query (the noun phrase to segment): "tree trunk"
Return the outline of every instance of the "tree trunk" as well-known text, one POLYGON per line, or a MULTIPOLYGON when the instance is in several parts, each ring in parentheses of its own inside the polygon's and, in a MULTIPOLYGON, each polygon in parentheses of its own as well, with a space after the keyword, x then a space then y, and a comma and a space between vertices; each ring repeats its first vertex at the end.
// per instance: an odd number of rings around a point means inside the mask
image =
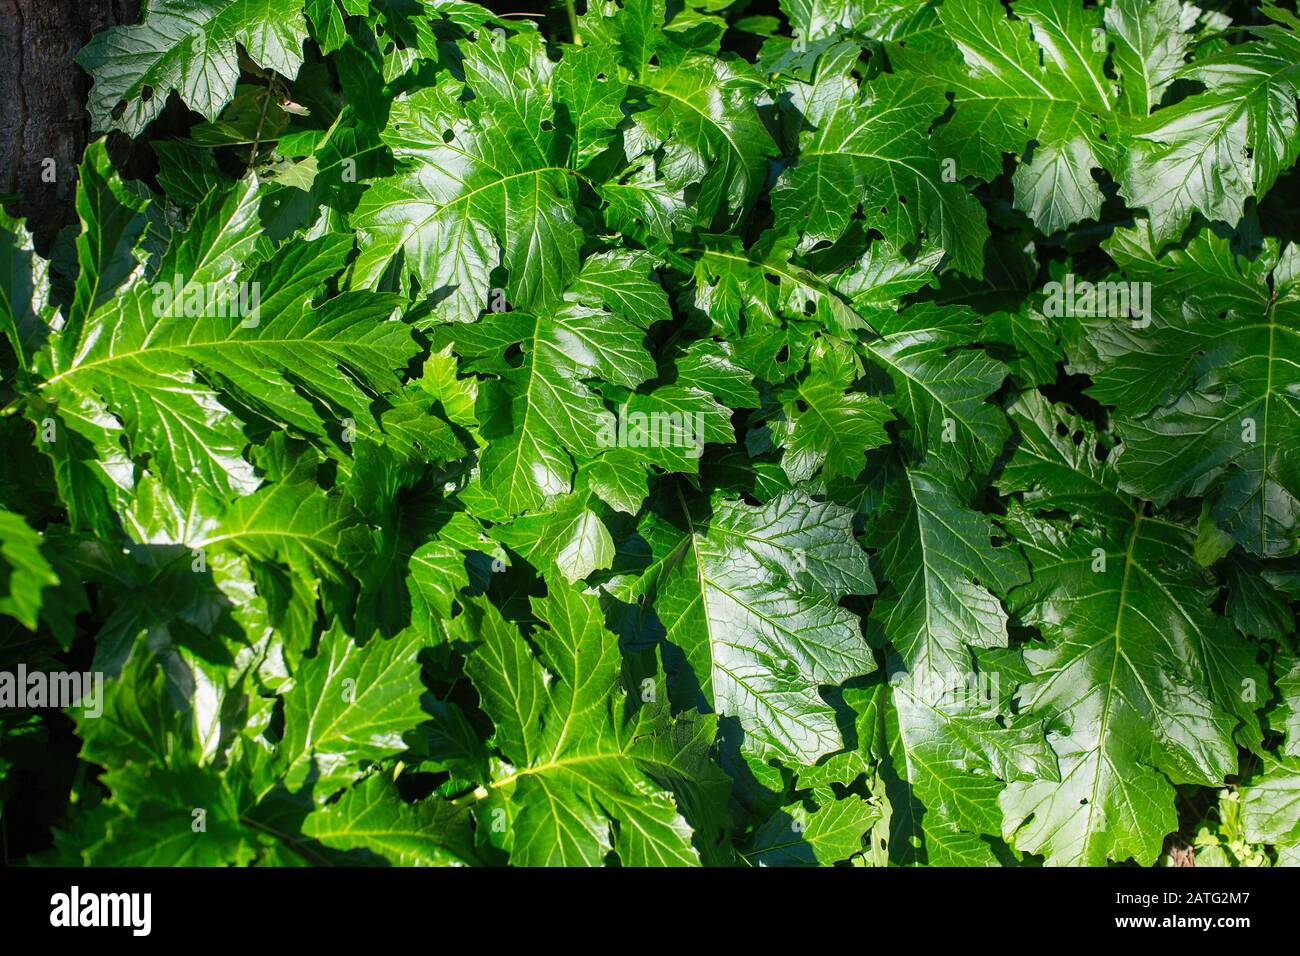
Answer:
POLYGON ((85 107, 90 80, 73 59, 93 34, 113 25, 137 21, 139 0, 0 0, 0 193, 18 194, 18 201, 5 203, 10 212, 26 218, 39 250, 47 254, 59 229, 76 220, 73 200, 77 166, 89 135, 89 116, 85 107))

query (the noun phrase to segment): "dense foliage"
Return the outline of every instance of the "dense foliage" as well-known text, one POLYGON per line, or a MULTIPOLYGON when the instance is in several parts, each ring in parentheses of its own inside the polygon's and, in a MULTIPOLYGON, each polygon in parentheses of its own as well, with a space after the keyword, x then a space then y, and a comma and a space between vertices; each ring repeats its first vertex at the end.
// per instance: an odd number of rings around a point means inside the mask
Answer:
POLYGON ((1300 155, 1300 19, 1281 7, 1171 0, 782 0, 779 11, 720 0, 600 0, 525 17, 454 0, 146 0, 142 23, 109 29, 81 51, 97 131, 75 178, 80 225, 39 256, 23 222, 0 220, 4 467, 0 472, 0 670, 103 672, 103 700, 54 710, 0 709, 0 791, 10 858, 95 864, 399 864, 1098 865, 1175 859, 1260 865, 1300 861, 1300 557, 1300 266, 1292 166, 1300 155))

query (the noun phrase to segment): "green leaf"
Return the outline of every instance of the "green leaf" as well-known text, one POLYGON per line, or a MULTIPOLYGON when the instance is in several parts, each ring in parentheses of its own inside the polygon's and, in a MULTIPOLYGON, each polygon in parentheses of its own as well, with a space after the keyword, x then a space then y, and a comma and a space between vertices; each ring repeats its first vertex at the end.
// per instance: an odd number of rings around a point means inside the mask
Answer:
POLYGON ((255 834, 242 823, 235 794, 197 768, 169 769, 135 766, 112 774, 108 782, 116 804, 125 810, 105 824, 103 838, 84 850, 84 862, 91 866, 138 866, 161 867, 248 865, 256 853, 255 834), (196 829, 199 819, 194 810, 202 811, 202 829, 196 829))
POLYGON ((373 422, 367 390, 383 394, 399 387, 395 373, 416 350, 407 327, 386 320, 398 306, 396 298, 360 292, 340 295, 313 309, 312 302, 346 256, 348 240, 330 236, 283 248, 268 261, 240 270, 256 232, 256 186, 246 182, 224 194, 213 192, 195 212, 197 225, 176 239, 161 263, 159 281, 150 286, 141 280, 91 314, 78 337, 70 327, 56 337, 43 390, 47 399, 57 402, 65 425, 94 444, 101 462, 120 456, 122 447, 151 450, 150 467, 176 495, 192 484, 222 498, 251 491, 259 483, 242 453, 247 442, 237 409, 249 409, 269 420, 324 437, 333 423, 322 420, 319 402, 338 409, 341 417, 373 422))
POLYGON ((1267 763, 1263 771, 1254 775, 1242 789, 1243 813, 1247 839, 1251 841, 1294 846, 1300 842, 1300 763, 1294 758, 1267 763))
POLYGON ((376 855, 396 866, 435 866, 458 865, 475 862, 469 812, 435 796, 412 804, 403 800, 390 780, 379 774, 369 777, 349 790, 337 801, 314 811, 303 820, 302 833, 329 847, 345 851, 354 850, 376 855))
POLYGON ((1000 714, 999 674, 969 671, 915 672, 892 677, 886 725, 895 771, 906 783, 910 800, 921 811, 919 833, 913 820, 910 837, 921 839, 929 865, 994 865, 988 838, 1001 835, 1002 816, 998 800, 1009 781, 1058 780, 1055 757, 1039 723, 1017 720, 1010 714, 1000 714))
POLYGON ((908 66, 929 74, 954 92, 954 115, 936 131, 937 151, 955 160, 956 176, 989 179, 1000 173, 1006 152, 1023 157, 1012 177, 1016 208, 1025 212, 1046 235, 1099 215, 1103 195, 1091 171, 1116 166, 1115 88, 1103 69, 1108 54, 1099 11, 1071 1, 1021 0, 1012 5, 1013 19, 997 0, 946 0, 939 12, 951 51, 908 50, 908 66))
POLYGON ((649 514, 639 529, 654 551, 655 561, 640 585, 653 601, 666 630, 664 641, 682 651, 705 701, 718 714, 737 717, 745 734, 743 751, 761 759, 778 758, 797 764, 811 763, 843 746, 831 709, 818 694, 818 685, 834 685, 875 669, 855 617, 837 605, 844 595, 875 592, 865 555, 853 538, 849 511, 793 492, 760 509, 726 499, 715 503, 711 514, 689 513, 684 504, 664 517, 649 514))
POLYGON ((478 43, 463 46, 466 86, 475 96, 467 103, 459 99, 461 86, 451 80, 395 100, 382 138, 402 166, 396 175, 371 184, 350 220, 361 236, 361 253, 354 268, 353 284, 374 289, 401 252, 405 270, 416 276, 425 295, 433 295, 439 317, 471 322, 488 304, 492 273, 499 265, 508 273, 503 294, 515 308, 536 308, 556 301, 579 268, 578 252, 582 234, 576 223, 577 174, 569 167, 547 83, 552 70, 536 33, 503 38, 485 30, 478 43))
MULTIPOLYGON (((1135 505, 1122 517, 1119 495, 1108 516, 1067 523, 1049 518, 1063 506, 1075 508, 1115 482, 1109 466, 1074 470, 1069 463, 1091 458, 1051 424, 1056 412, 1043 401, 1013 409, 1013 420, 1033 435, 1052 436, 1055 455, 1041 438, 1030 461, 1004 487, 1047 492, 1032 499, 1035 513, 1018 507, 1009 514, 1009 526, 1029 559, 1033 580, 1011 593, 1011 610, 1027 625, 1039 628, 1047 642, 1024 652, 1033 678, 1018 691, 1020 711, 1046 721, 1060 767, 1060 783, 1042 780, 1011 782, 1001 796, 1005 836, 1024 851, 1044 854, 1051 863, 1092 865, 1132 857, 1145 866, 1156 860, 1165 835, 1177 826, 1173 783, 1221 784, 1237 767, 1236 733, 1257 743, 1259 735, 1253 700, 1241 692, 1246 683, 1264 681, 1252 649, 1208 609, 1215 595, 1192 558, 1195 532, 1174 522, 1147 516, 1135 505)), ((1076 422, 1085 449, 1093 446, 1090 430, 1076 422)))
POLYGON ((21 222, 0 211, 0 296, 0 322, 19 365, 25 367, 31 354, 37 350, 46 337, 53 310, 49 301, 49 263, 35 253, 31 235, 21 222))
POLYGON ((665 46, 658 52, 659 65, 642 68, 632 82, 645 92, 651 108, 634 114, 633 121, 646 145, 661 148, 664 156, 659 166, 661 181, 670 191, 694 189, 696 222, 706 226, 719 216, 735 220, 747 213, 765 179, 768 158, 777 151, 759 116, 755 101, 765 93, 765 84, 755 71, 739 61, 716 59, 665 46))
POLYGON ((801 866, 832 865, 861 851, 863 837, 879 816, 879 810, 861 797, 850 796, 832 801, 810 813, 798 805, 783 808, 758 827, 749 851, 744 856, 750 863, 757 866, 801 866))
POLYGON ((134 137, 161 113, 170 92, 176 92, 187 106, 211 120, 231 101, 239 74, 238 54, 241 49, 258 65, 293 79, 301 65, 307 30, 300 3, 284 0, 150 0, 144 6, 142 23, 113 27, 94 36, 76 59, 94 80, 88 104, 96 130, 118 129, 134 137))
POLYGON ((43 602, 43 590, 57 586, 60 580, 46 557, 41 553, 42 539, 21 516, 6 510, 0 510, 0 572, 3 576, 3 591, 0 595, 0 612, 16 619, 30 630, 35 630, 43 602))
POLYGON ((286 783, 292 788, 309 786, 318 805, 340 786, 360 775, 364 761, 376 761, 406 749, 402 735, 425 719, 419 702, 423 691, 415 658, 421 646, 418 636, 411 632, 389 639, 373 637, 362 646, 336 625, 323 635, 315 656, 304 660, 292 690, 285 696, 285 734, 278 751, 286 769, 286 783))
POLYGON ((1119 0, 1106 8, 1103 17, 1112 41, 1112 60, 1121 79, 1123 100, 1129 112, 1138 117, 1146 117, 1159 105, 1166 90, 1176 77, 1185 60, 1189 43, 1184 8, 1175 0, 1159 0, 1149 3, 1138 0, 1119 0))
POLYGON ((541 509, 549 498, 566 493, 572 488, 573 458, 588 459, 599 453, 602 433, 612 428, 613 417, 581 379, 601 373, 624 377, 629 374, 619 359, 636 355, 646 370, 634 368, 633 375, 649 374, 649 356, 641 348, 639 335, 630 323, 609 320, 605 313, 574 305, 550 323, 521 312, 486 319, 477 331, 491 347, 503 349, 518 343, 526 350, 522 368, 502 370, 500 378, 488 380, 480 391, 480 419, 485 437, 492 439, 483 462, 487 485, 503 507, 513 512, 541 509), (587 346, 570 351, 569 345, 587 346))
POLYGON ((999 599, 1029 577, 1023 560, 1014 548, 994 546, 994 537, 1002 534, 989 518, 974 511, 942 479, 923 470, 906 469, 885 495, 885 510, 869 527, 868 540, 879 549, 881 574, 889 583, 877 599, 872 618, 902 656, 909 670, 918 675, 967 674, 970 669, 970 648, 1007 647, 1007 615, 999 599))
POLYGON ((780 6, 790 22, 794 34, 806 43, 850 32, 893 39, 917 32, 932 24, 935 12, 926 5, 918 5, 905 0, 783 0, 780 6))
MULTIPOLYGON (((680 757, 675 744, 706 748, 709 742, 687 733, 658 706, 632 711, 621 683, 616 637, 606 630, 595 599, 558 586, 546 599, 533 602, 534 613, 547 626, 532 633, 538 657, 515 628, 489 606, 475 604, 475 636, 482 642, 470 653, 466 667, 496 728, 495 743, 507 760, 488 783, 503 794, 510 823, 510 856, 515 865, 599 865, 613 851, 624 865, 699 865, 699 852, 692 844, 692 826, 681 813, 682 802, 665 783, 680 757)), ((685 718, 686 724, 707 718, 685 718)))
POLYGON ((1295 103, 1300 75, 1297 60, 1300 42, 1294 31, 1276 25, 1258 29, 1259 39, 1198 60, 1177 72, 1177 77, 1201 82, 1206 90, 1160 110, 1125 131, 1131 146, 1120 180, 1122 193, 1130 205, 1146 209, 1157 247, 1178 239, 1196 211, 1207 219, 1237 225, 1249 197, 1262 197, 1300 154, 1300 124, 1295 103))
POLYGON ((860 52, 856 45, 845 43, 830 48, 819 61, 812 83, 794 95, 805 104, 803 114, 812 130, 801 136, 798 162, 781 173, 771 196, 779 228, 798 227, 806 246, 839 240, 855 211, 861 206, 866 225, 879 231, 890 242, 902 248, 924 235, 946 249, 958 271, 978 275, 983 264, 983 248, 988 236, 981 207, 962 187, 942 174, 941 161, 926 132, 948 106, 942 89, 910 77, 884 75, 858 87, 850 75, 860 52))
POLYGON ((975 321, 972 314, 966 310, 921 305, 893 318, 882 330, 883 336, 864 345, 864 355, 887 372, 895 387, 891 403, 909 424, 908 444, 914 459, 934 462, 957 477, 986 474, 1005 443, 1009 431, 1003 413, 985 399, 1001 384, 1007 372, 1003 365, 982 352, 965 348, 960 326, 975 321))
POLYGON ((764 329, 779 323, 782 317, 814 318, 833 331, 846 332, 866 327, 866 323, 849 304, 820 277, 790 261, 794 237, 780 238, 769 232, 761 242, 747 250, 737 240, 723 240, 711 237, 705 248, 701 249, 694 270, 696 280, 695 303, 713 319, 716 329, 735 337, 740 330, 739 313, 743 312, 749 330, 764 329))
POLYGON ((814 355, 810 372, 785 401, 785 421, 772 423, 771 429, 785 450, 782 466, 792 481, 807 480, 819 471, 829 480, 837 476, 854 477, 863 469, 866 450, 889 442, 884 426, 893 417, 881 398, 851 392, 851 386, 859 374, 850 350, 830 348, 814 355))
POLYGON ((1122 403, 1117 425, 1126 447, 1118 467, 1126 488, 1163 506, 1177 496, 1210 495, 1213 520, 1253 554, 1277 558, 1300 550, 1300 460, 1295 449, 1300 438, 1300 395, 1294 385, 1300 362, 1300 294, 1295 283, 1300 252, 1293 244, 1249 262, 1225 240, 1203 231, 1181 255, 1166 260, 1150 255, 1151 245, 1117 245, 1113 251, 1132 281, 1150 281, 1158 310, 1150 331, 1107 328, 1100 320, 1089 334, 1104 364, 1097 376, 1097 397, 1122 403))

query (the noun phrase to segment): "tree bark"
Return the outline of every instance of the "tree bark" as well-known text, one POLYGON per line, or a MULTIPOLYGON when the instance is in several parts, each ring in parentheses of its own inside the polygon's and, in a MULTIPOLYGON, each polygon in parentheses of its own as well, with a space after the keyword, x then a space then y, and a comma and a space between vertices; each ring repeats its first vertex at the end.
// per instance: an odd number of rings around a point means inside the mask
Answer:
POLYGON ((10 212, 26 218, 39 250, 47 255, 60 228, 76 220, 74 205, 76 170, 90 132, 89 116, 85 107, 90 80, 73 59, 93 34, 116 24, 136 22, 139 10, 139 0, 0 0, 0 193, 19 195, 17 201, 5 203, 10 212))

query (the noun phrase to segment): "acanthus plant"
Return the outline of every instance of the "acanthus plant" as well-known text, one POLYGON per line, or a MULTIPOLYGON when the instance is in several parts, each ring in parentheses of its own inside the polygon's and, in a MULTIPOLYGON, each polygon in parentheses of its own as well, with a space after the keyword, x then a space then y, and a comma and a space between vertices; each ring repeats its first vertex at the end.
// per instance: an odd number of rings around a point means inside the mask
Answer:
POLYGON ((97 130, 77 175, 79 225, 41 257, 22 223, 5 217, 0 309, 5 333, 1 667, 105 672, 103 716, 0 711, 0 793, 11 808, 30 800, 33 774, 65 785, 40 862, 183 864, 1061 865, 1152 864, 1199 823, 1195 808, 1226 788, 1260 860, 1295 863, 1300 849, 1300 670, 1295 641, 1300 558, 1300 250, 1292 240, 1300 132, 1300 19, 1280 6, 1145 0, 834 0, 753 11, 741 3, 592 0, 580 14, 520 19, 457 0, 147 0, 141 23, 101 33, 81 53, 97 130), (256 291, 256 314, 213 314, 211 290, 256 291))

